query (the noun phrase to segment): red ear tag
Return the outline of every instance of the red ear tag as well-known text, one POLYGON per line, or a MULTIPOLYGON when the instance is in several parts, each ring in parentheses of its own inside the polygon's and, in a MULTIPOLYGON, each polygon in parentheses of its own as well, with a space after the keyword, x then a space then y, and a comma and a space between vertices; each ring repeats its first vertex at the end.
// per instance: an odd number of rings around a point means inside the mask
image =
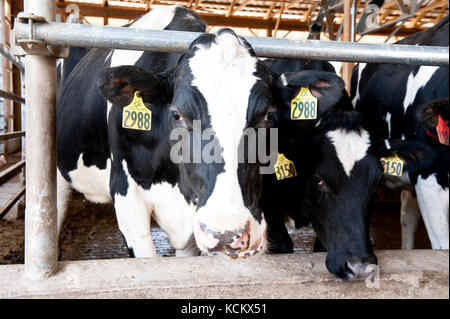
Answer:
POLYGON ((436 127, 437 132, 440 144, 449 145, 449 128, 445 122, 441 117, 442 116, 438 115, 438 124, 436 127))

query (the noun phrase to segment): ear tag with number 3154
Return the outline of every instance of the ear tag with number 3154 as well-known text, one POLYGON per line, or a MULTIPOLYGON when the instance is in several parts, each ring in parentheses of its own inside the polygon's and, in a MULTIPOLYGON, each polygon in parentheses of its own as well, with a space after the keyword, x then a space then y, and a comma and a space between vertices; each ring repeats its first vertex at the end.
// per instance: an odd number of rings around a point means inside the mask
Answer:
POLYGON ((317 98, 311 94, 310 90, 306 87, 301 87, 301 88, 298 94, 295 98, 291 100, 291 120, 308 120, 317 118, 317 98))
POLYGON ((396 176, 400 176, 402 175, 404 162, 399 158, 397 154, 394 155, 390 157, 384 157, 380 159, 382 165, 384 170, 384 174, 389 175, 396 176))
POLYGON ((142 94, 138 91, 134 92, 134 97, 131 103, 127 106, 123 108, 122 119, 122 127, 129 129, 141 130, 150 131, 151 129, 152 112, 146 107, 142 99, 142 94))

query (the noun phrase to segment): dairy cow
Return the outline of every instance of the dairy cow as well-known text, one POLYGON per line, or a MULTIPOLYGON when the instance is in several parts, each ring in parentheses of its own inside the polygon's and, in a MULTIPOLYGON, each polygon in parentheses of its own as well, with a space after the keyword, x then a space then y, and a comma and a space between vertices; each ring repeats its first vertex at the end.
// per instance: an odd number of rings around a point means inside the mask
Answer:
MULTIPOLYGON (((449 97, 449 78, 448 67, 398 65, 392 64, 370 64, 360 63, 354 70, 352 77, 352 101, 356 109, 363 114, 364 127, 370 132, 372 143, 378 150, 379 156, 389 156, 395 153, 405 162, 402 177, 386 176, 388 187, 398 186, 403 188, 401 200, 402 248, 413 249, 415 228, 421 212, 433 249, 449 249, 449 235, 448 212, 449 207, 448 146, 439 144, 429 136, 421 118, 417 113, 424 108, 424 105, 436 99, 449 97)), ((396 43, 399 44, 445 46, 449 45, 448 15, 433 27, 410 36, 396 43)))
MULTIPOLYGON (((176 55, 96 49, 89 52, 71 73, 57 97, 58 183, 58 232, 60 233, 71 188, 83 193, 88 200, 101 203, 113 202, 120 230, 124 236, 131 255, 137 257, 150 257, 156 255, 150 232, 150 222, 153 217, 166 232, 173 247, 177 249, 177 254, 195 254, 193 233, 200 249, 206 252, 220 251, 232 257, 245 257, 260 253, 266 246, 266 221, 256 202, 260 195, 261 177, 258 173, 259 163, 238 162, 238 150, 244 130, 248 128, 269 128, 274 126, 273 116, 275 109, 270 92, 271 76, 264 64, 257 59, 249 44, 227 28, 215 34, 204 34, 194 41, 187 52, 180 57, 176 55), (198 121, 202 133, 201 150, 207 143, 218 161, 211 162, 202 157, 198 160, 175 161, 171 153, 178 140, 170 135, 177 129, 187 133, 187 140, 193 140, 198 121), (134 119, 149 130, 132 129, 127 126, 126 109, 135 102, 152 112, 150 116, 134 119)), ((204 24, 190 11, 176 7, 164 12, 152 11, 130 27, 139 27, 156 22, 168 29, 204 31, 204 24)))
MULTIPOLYGON (((368 132, 363 129, 361 115, 353 109, 342 79, 333 72, 310 70, 296 73, 284 73, 276 77, 273 93, 276 104, 279 132, 279 151, 295 164, 297 176, 277 180, 278 175, 265 175, 263 181, 263 192, 260 205, 264 211, 268 225, 268 250, 274 253, 285 253, 292 252, 293 246, 284 224, 284 212, 295 221, 297 228, 311 223, 317 235, 315 250, 328 250, 326 264, 329 271, 340 278, 347 280, 362 280, 373 274, 377 260, 372 248, 369 235, 369 214, 367 208, 371 197, 375 191, 381 178, 381 170, 380 165, 372 150, 368 132), (311 94, 317 98, 317 118, 308 120, 292 120, 291 115, 291 102, 299 93, 302 87, 308 87, 311 94)), ((329 68, 329 64, 324 62, 324 68, 329 68)))

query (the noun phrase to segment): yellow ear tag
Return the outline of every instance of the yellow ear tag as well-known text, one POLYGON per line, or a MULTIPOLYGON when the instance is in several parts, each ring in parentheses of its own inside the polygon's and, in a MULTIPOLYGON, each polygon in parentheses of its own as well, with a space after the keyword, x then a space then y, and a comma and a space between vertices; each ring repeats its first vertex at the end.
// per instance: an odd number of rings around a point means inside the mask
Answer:
POLYGON ((388 157, 384 157, 380 159, 382 165, 384 169, 384 174, 388 175, 397 176, 401 176, 403 171, 404 161, 399 158, 397 154, 392 155, 394 156, 388 157))
POLYGON ((283 154, 278 153, 278 157, 277 161, 274 165, 274 169, 276 174, 277 180, 280 180, 289 178, 297 176, 297 174, 294 163, 290 160, 286 158, 283 154))
POLYGON ((150 131, 151 129, 152 112, 147 108, 143 102, 141 93, 139 91, 135 91, 133 101, 127 106, 123 108, 122 119, 122 127, 129 129, 141 130, 150 131))
POLYGON ((317 98, 313 96, 307 87, 301 87, 301 88, 298 94, 295 98, 291 100, 291 120, 308 120, 317 118, 317 98))

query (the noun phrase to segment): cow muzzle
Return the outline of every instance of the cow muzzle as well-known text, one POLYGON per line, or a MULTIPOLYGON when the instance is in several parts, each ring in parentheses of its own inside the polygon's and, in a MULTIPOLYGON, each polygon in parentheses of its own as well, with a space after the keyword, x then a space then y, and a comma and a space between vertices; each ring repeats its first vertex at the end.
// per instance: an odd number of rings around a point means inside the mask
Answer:
POLYGON ((344 279, 351 281, 363 281, 370 277, 375 276, 376 272, 378 266, 372 261, 363 261, 356 257, 352 257, 347 260, 344 265, 346 277, 344 279))
POLYGON ((266 235, 265 230, 262 234, 254 236, 259 232, 252 232, 252 223, 249 221, 241 227, 233 230, 222 230, 211 228, 205 224, 197 221, 194 231, 195 236, 198 247, 204 252, 208 253, 213 252, 221 252, 232 258, 244 258, 256 255, 264 251, 266 246, 266 235))

